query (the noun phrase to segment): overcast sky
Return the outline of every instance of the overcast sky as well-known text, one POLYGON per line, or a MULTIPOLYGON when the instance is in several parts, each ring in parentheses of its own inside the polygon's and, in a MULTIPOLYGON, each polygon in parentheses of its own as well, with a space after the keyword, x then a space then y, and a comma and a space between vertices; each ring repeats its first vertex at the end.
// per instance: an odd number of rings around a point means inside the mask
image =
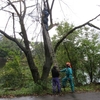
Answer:
MULTIPOLYGON (((53 21, 56 22, 60 22, 64 20, 69 22, 72 23, 77 26, 78 25, 82 24, 95 17, 99 14, 100 14, 100 0, 55 0, 53 8, 53 21)), ((7 19, 5 14, 4 13, 4 18, 3 16, 2 18, 3 12, 1 16, 0 14, 0 27, 1 29, 4 25, 3 22, 7 19)), ((95 21, 94 22, 96 25, 100 26, 100 18, 99 18, 95 21)), ((52 37, 52 35, 56 32, 54 31, 55 29, 54 27, 53 29, 49 31, 52 37)), ((51 0, 50 0, 48 1, 53 1, 51 0)), ((42 0, 38 0, 40 1, 42 0)))
MULTIPOLYGON (((95 17, 99 14, 100 14, 100 0, 55 0, 53 11, 53 19, 55 22, 59 22, 57 21, 62 22, 60 21, 65 20, 71 23, 72 23, 77 26, 78 25, 82 24, 95 17)), ((94 21, 94 24, 100 26, 100 16, 98 19, 94 21)), ((54 27, 50 32, 52 35, 52 33, 55 29, 54 27)))
POLYGON ((100 0, 55 0, 53 12, 54 13, 53 15, 54 19, 58 21, 58 20, 60 21, 64 19, 69 20, 76 24, 80 23, 78 24, 80 24, 93 18, 99 14, 100 14, 100 0))

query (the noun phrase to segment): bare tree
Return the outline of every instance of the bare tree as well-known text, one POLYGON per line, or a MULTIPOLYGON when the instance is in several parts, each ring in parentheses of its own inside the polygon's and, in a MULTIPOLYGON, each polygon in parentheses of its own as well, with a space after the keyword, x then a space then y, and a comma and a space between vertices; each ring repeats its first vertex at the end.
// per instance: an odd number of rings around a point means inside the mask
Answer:
POLYGON ((33 1, 34 5, 27 6, 28 2, 30 2, 30 0, 5 0, 3 1, 2 1, 5 5, 4 4, 2 8, 1 6, 1 10, 5 12, 5 13, 9 13, 9 17, 5 28, 3 32, 3 30, 0 30, 0 33, 4 35, 6 37, 12 41, 14 41, 21 49, 24 53, 27 59, 27 60, 30 70, 31 71, 34 82, 39 82, 37 81, 41 79, 44 80, 48 78, 46 77, 48 77, 51 66, 54 62, 53 63, 54 55, 53 50, 50 38, 48 32, 45 28, 45 26, 42 21, 42 15, 43 17, 42 11, 45 6, 48 8, 50 15, 50 23, 51 23, 49 28, 48 30, 57 24, 53 24, 52 19, 52 11, 54 0, 52 1, 51 8, 49 6, 48 0, 44 1, 46 0, 41 1, 41 5, 40 7, 40 3, 38 1, 36 2, 33 1), (40 10, 40 13, 38 13, 38 16, 35 16, 34 20, 39 22, 42 26, 42 30, 44 42, 45 56, 45 62, 43 66, 43 73, 41 77, 40 77, 37 66, 35 64, 30 47, 30 43, 28 38, 28 34, 25 26, 25 21, 26 15, 28 15, 33 18, 33 17, 32 13, 33 14, 39 12, 40 10), (11 37, 9 34, 6 30, 7 27, 9 22, 10 18, 12 18, 12 24, 13 34, 11 37), (24 45, 23 45, 18 41, 16 37, 18 36, 16 35, 20 35, 23 41, 24 45), (20 32, 17 32, 16 29, 16 19, 18 23, 19 20, 20 29, 20 32), (27 10, 31 8, 32 9, 30 13, 27 14, 27 10), (41 7, 42 5, 44 7, 41 7), (34 10, 35 8, 36 10, 34 10), (37 12, 35 11, 37 10, 37 12))

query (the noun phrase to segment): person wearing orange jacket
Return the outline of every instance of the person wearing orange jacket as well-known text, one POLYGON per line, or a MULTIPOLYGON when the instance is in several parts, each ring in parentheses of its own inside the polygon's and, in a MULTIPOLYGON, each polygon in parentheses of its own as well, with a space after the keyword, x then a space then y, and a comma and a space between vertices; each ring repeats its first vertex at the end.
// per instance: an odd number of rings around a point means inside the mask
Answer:
POLYGON ((65 72, 66 74, 66 75, 62 80, 62 87, 65 88, 66 86, 67 81, 69 81, 71 87, 71 91, 74 92, 74 85, 73 78, 73 74, 70 62, 67 62, 66 64, 66 68, 65 68, 59 71, 61 72, 65 72))

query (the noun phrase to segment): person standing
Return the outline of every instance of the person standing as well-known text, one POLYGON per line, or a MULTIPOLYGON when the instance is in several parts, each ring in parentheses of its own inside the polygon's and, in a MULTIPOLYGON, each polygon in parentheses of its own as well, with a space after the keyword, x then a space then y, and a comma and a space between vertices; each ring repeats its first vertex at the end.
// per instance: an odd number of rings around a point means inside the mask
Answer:
POLYGON ((57 93, 55 92, 60 93, 61 90, 59 78, 60 75, 58 70, 57 67, 58 66, 53 66, 52 70, 51 68, 52 78, 52 83, 53 93, 57 93), (56 90, 57 90, 57 91, 56 92, 56 90))
POLYGON ((69 81, 71 87, 71 91, 74 92, 74 85, 73 78, 73 74, 70 62, 67 62, 66 64, 66 68, 65 68, 59 71, 61 72, 65 72, 66 74, 66 75, 62 80, 62 87, 65 88, 66 86, 67 81, 69 81))

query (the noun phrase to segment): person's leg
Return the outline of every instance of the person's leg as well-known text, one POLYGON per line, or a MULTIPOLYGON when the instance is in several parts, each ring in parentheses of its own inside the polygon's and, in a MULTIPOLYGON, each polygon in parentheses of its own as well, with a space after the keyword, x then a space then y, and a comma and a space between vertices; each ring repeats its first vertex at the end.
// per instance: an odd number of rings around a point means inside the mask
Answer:
POLYGON ((44 26, 45 24, 45 28, 48 32, 48 19, 49 18, 45 17, 43 19, 44 26))
POLYGON ((70 83, 72 93, 73 91, 74 93, 74 84, 72 76, 69 81, 70 83))
POLYGON ((58 91, 56 92, 60 93, 61 92, 61 88, 59 78, 56 78, 56 82, 58 91))
POLYGON ((45 24, 45 27, 48 32, 48 24, 45 24))
POLYGON ((62 80, 62 87, 65 88, 66 86, 67 77, 64 77, 62 80))
POLYGON ((52 79, 52 83, 53 93, 57 92, 56 91, 56 83, 55 78, 52 79))

